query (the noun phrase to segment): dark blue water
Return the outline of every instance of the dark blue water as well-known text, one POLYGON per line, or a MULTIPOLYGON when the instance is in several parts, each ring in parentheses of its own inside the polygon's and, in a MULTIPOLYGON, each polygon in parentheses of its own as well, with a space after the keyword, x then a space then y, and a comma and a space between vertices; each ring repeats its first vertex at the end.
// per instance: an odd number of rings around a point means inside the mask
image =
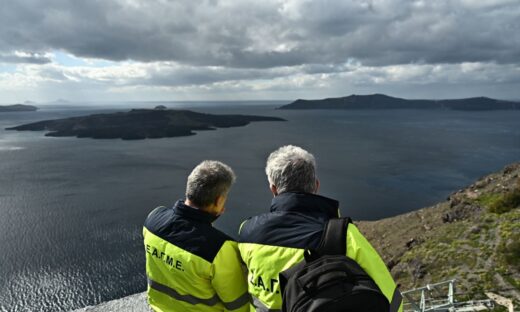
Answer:
MULTIPOLYGON (((235 168, 239 179, 230 194, 226 213, 215 225, 233 236, 243 218, 269 210, 270 197, 264 172, 265 159, 272 150, 284 144, 297 144, 314 153, 317 159, 322 194, 340 200, 342 213, 357 219, 379 219, 427 206, 442 200, 452 192, 470 183, 481 176, 499 169, 511 162, 520 161, 520 112, 394 111, 279 111, 270 106, 205 106, 198 104, 195 110, 213 113, 236 113, 281 116, 289 122, 261 122, 242 127, 199 132, 196 136, 138 141, 104 140, 44 137, 42 132, 16 132, 0 130, 0 311, 63 311, 94 304, 145 290, 144 259, 141 242, 141 225, 148 212, 158 205, 170 205, 183 195, 186 177, 194 166, 204 159, 219 159, 235 168)), ((32 121, 93 113, 92 109, 45 109, 38 112, 0 114, 0 129, 32 121)))

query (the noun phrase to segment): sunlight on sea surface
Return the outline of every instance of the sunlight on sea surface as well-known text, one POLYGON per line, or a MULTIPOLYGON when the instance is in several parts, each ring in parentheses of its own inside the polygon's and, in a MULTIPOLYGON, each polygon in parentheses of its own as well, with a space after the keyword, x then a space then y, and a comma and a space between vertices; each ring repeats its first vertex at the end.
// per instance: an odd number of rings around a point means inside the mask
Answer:
MULTIPOLYGON (((239 177, 230 194, 226 213, 215 225, 233 236, 243 218, 267 211, 271 198, 263 169, 267 155, 277 147, 286 144, 299 144, 316 155, 321 183, 321 194, 339 199, 342 213, 357 219, 377 219, 417 209, 437 202, 479 177, 520 159, 520 112, 388 111, 291 111, 273 110, 274 106, 222 107, 221 103, 204 107, 201 103, 194 110, 212 113, 235 113, 280 116, 288 122, 260 122, 241 127, 198 132, 196 136, 135 141, 58 138, 45 137, 43 132, 15 132, 2 129, 33 121, 94 113, 92 109, 46 109, 36 112, 0 116, 0 251, 0 311, 59 311, 75 309, 145 290, 144 261, 141 232, 142 222, 149 211, 158 205, 170 205, 183 196, 186 177, 194 166, 203 159, 219 159, 232 166, 239 177)), ((122 108, 97 108, 97 112, 111 112, 122 108)))

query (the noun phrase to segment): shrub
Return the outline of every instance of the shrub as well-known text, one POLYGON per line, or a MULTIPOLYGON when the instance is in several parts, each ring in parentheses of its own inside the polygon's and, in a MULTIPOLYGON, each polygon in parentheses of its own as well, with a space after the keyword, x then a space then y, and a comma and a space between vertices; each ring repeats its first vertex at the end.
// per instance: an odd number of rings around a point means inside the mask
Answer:
POLYGON ((499 214, 503 213, 508 212, 520 206, 520 180, 516 186, 513 190, 499 197, 494 200, 489 202, 488 205, 489 211, 495 213, 499 214))
POLYGON ((511 239, 506 242, 503 242, 499 247, 499 251, 503 256, 506 263, 515 267, 520 267, 520 234, 516 233, 512 235, 511 239))
POLYGON ((504 195, 502 199, 495 202, 489 207, 489 211, 495 213, 500 214, 508 212, 517 207, 520 205, 520 192, 519 190, 515 190, 515 191, 504 195))

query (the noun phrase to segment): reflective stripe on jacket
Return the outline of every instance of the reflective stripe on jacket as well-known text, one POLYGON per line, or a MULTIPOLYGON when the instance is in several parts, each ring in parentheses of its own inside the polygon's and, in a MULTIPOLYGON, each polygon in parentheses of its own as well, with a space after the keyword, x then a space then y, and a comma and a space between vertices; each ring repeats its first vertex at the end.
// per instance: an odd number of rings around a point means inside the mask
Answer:
MULTIPOLYGON (((248 289, 252 299, 252 310, 261 311, 280 311, 282 302, 278 280, 278 273, 291 267, 303 259, 303 251, 307 248, 316 248, 320 241, 324 226, 328 220, 339 216, 338 202, 322 196, 304 193, 289 193, 281 193, 273 199, 270 213, 263 214, 246 220, 241 226, 239 233, 239 248, 241 256, 248 269, 248 289)), ((347 256, 355 260, 377 284, 391 304, 396 290, 395 283, 386 266, 376 251, 353 224, 349 224, 347 235, 347 256)), ((403 311, 401 306, 398 311, 403 311)))
POLYGON ((214 216, 199 210, 186 206, 182 201, 178 201, 173 208, 160 207, 151 212, 145 222, 143 230, 144 244, 146 255, 146 272, 148 280, 148 302, 154 311, 249 311, 249 297, 244 273, 238 251, 237 243, 223 233, 212 227, 211 223, 215 220, 214 216))

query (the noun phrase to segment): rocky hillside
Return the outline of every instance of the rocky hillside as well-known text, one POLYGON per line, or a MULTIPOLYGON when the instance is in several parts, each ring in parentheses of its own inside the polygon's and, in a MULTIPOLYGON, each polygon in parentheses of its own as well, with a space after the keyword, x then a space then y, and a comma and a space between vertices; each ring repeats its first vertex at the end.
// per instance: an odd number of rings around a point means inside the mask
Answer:
POLYGON ((369 95, 352 95, 344 97, 309 100, 299 99, 289 104, 280 107, 280 109, 375 109, 431 109, 454 110, 470 111, 489 110, 511 110, 520 109, 520 102, 516 102, 493 99, 485 97, 480 97, 457 99, 436 100, 418 99, 406 99, 393 97, 382 94, 373 94, 369 95))
POLYGON ((457 279, 457 293, 459 299, 474 299, 485 298, 484 293, 490 291, 515 300, 516 304, 520 304, 520 162, 505 168, 500 172, 484 177, 468 187, 450 195, 447 200, 434 206, 394 217, 370 222, 359 222, 359 227, 380 253, 403 290, 407 290, 427 284, 452 279, 457 279))

